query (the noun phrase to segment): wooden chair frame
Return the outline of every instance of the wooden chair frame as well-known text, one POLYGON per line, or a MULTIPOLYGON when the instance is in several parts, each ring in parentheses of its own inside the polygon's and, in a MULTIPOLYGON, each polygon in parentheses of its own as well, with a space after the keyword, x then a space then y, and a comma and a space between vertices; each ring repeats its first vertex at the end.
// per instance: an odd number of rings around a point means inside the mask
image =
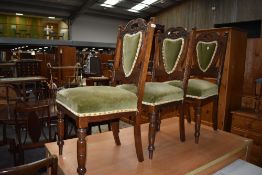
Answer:
MULTIPOLYGON (((215 32, 197 33, 196 29, 193 29, 191 35, 191 40, 189 48, 189 53, 190 65, 188 73, 186 76, 186 85, 190 77, 201 79, 216 79, 216 83, 219 91, 222 75, 225 56, 227 44, 228 33, 222 34, 215 32), (217 41, 217 50, 211 63, 207 70, 204 73, 199 67, 196 54, 196 46, 199 41, 208 42, 213 41, 217 41)), ((201 107, 206 104, 213 102, 213 110, 212 114, 213 126, 213 130, 217 130, 218 121, 217 117, 218 99, 219 95, 214 95, 204 99, 200 99, 188 97, 185 98, 186 104, 187 120, 190 124, 191 120, 190 113, 188 105, 192 105, 194 109, 195 113, 195 142, 198 143, 200 134, 201 116, 201 107)), ((185 88, 185 92, 187 92, 187 85, 185 88)))
POLYGON ((23 165, 9 168, 0 170, 0 175, 18 175, 16 174, 23 175, 36 174, 39 169, 46 167, 50 167, 51 169, 51 175, 57 175, 57 171, 58 161, 57 157, 55 155, 51 155, 51 156, 38 161, 23 165))
POLYGON ((116 85, 117 82, 126 83, 133 83, 137 85, 138 89, 137 98, 138 96, 137 107, 137 112, 128 112, 88 117, 90 116, 80 117, 74 114, 63 106, 58 103, 57 105, 58 111, 58 139, 57 143, 59 147, 59 155, 62 155, 62 152, 64 143, 63 139, 64 135, 64 116, 65 114, 74 119, 76 123, 78 140, 77 141, 77 155, 78 165, 77 172, 81 175, 85 174, 86 170, 85 164, 86 162, 86 128, 88 127, 89 123, 106 121, 109 120, 114 120, 111 125, 116 145, 120 145, 118 120, 122 117, 132 116, 136 119, 134 128, 135 144, 138 161, 141 162, 144 160, 142 147, 141 134, 140 124, 141 116, 142 100, 144 91, 144 87, 150 55, 152 44, 154 29, 155 26, 154 21, 152 18, 148 24, 144 19, 138 18, 139 19, 132 20, 124 27, 119 27, 119 30, 117 40, 116 52, 114 66, 114 70, 113 85, 116 85), (128 33, 129 34, 137 33, 138 31, 142 31, 142 44, 136 63, 132 72, 129 77, 125 77, 122 66, 122 54, 123 36, 128 33))
MULTIPOLYGON (((155 41, 155 51, 153 69, 153 73, 152 80, 154 81, 161 82, 173 80, 178 79, 183 80, 183 87, 185 86, 184 71, 183 67, 186 65, 185 58, 187 53, 188 41, 188 32, 184 28, 180 27, 170 28, 164 33, 160 33, 160 31, 156 34, 155 41), (182 37, 184 40, 183 49, 175 69, 172 73, 168 74, 164 68, 164 64, 162 52, 162 48, 164 39, 177 39, 182 37)), ((183 110, 183 100, 179 100, 181 101, 169 102, 164 104, 152 106, 143 105, 149 112, 150 117, 149 122, 149 138, 148 136, 149 144, 148 148, 149 154, 149 158, 152 159, 153 157, 153 152, 155 148, 154 146, 156 131, 160 130, 161 117, 160 112, 163 108, 171 107, 175 109, 178 107, 180 112, 179 123, 180 135, 180 139, 182 142, 185 141, 184 115, 183 110)))

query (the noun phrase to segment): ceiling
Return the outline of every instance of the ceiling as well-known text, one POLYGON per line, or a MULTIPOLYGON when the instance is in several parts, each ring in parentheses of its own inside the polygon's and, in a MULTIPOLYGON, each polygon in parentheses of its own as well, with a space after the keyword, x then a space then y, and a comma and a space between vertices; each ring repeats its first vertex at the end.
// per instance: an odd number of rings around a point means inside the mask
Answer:
POLYGON ((147 18, 171 6, 176 5, 186 0, 158 0, 156 3, 152 4, 145 9, 138 13, 126 11, 131 8, 144 0, 123 0, 117 4, 112 8, 103 7, 100 5, 106 1, 104 0, 0 0, 0 12, 9 13, 22 13, 25 15, 48 16, 53 16, 61 18, 74 20, 78 16, 83 14, 104 16, 123 19, 127 19, 127 20, 139 17, 147 18))

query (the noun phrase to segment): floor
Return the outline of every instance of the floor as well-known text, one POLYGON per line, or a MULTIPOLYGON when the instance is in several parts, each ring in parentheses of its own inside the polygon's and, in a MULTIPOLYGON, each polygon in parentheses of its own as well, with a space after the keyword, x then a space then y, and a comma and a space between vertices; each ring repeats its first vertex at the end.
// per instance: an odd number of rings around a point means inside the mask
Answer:
MULTIPOLYGON (((147 144, 148 124, 142 125, 142 136, 145 161, 140 164, 137 160, 134 145, 133 128, 131 127, 120 130, 120 134, 121 146, 116 146, 111 132, 106 132, 99 134, 95 134, 87 137, 87 159, 86 164, 87 170, 87 174, 92 175, 99 175, 103 174, 112 175, 135 175, 163 175, 202 174, 210 174, 239 158, 246 158, 248 147, 252 144, 250 140, 228 133, 221 131, 216 131, 204 126, 201 127, 201 134, 199 144, 194 143, 194 124, 186 124, 186 141, 183 143, 180 142, 179 137, 178 121, 176 117, 168 119, 162 120, 161 130, 157 135, 155 145, 155 150, 153 160, 148 160, 147 144)), ((76 156, 76 145, 77 139, 65 140, 63 155, 59 157, 59 174, 72 175, 76 174, 77 163, 76 156)), ((54 154, 58 155, 58 146, 54 143, 47 143, 46 147, 49 154, 54 154)))

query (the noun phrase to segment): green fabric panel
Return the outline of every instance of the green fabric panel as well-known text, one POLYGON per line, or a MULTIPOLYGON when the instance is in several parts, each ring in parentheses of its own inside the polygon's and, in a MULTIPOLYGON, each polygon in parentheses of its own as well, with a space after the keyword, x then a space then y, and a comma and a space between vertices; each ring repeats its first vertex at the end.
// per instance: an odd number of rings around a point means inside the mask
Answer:
MULTIPOLYGON (((183 90, 180 88, 174 87, 169 85, 165 83, 155 82, 147 82, 145 85, 143 100, 143 104, 144 102, 146 103, 161 104, 166 103, 172 101, 177 101, 183 99, 183 90)), ((136 86, 131 84, 123 84, 123 85, 116 86, 118 87, 127 90, 133 93, 136 93, 137 91, 136 86)))
POLYGON ((178 80, 173 80, 172 81, 168 81, 164 82, 166 83, 173 86, 177 87, 182 88, 182 81, 178 80))
POLYGON ((199 65, 201 70, 204 70, 208 69, 209 64, 212 62, 212 58, 215 53, 217 45, 215 42, 199 42, 197 45, 197 54, 199 65))
POLYGON ((135 94, 123 89, 107 86, 89 86, 85 87, 81 87, 66 89, 57 92, 57 101, 61 102, 73 111, 80 113, 95 113, 113 111, 118 110, 133 109, 137 109, 137 97, 135 94))
POLYGON ((126 75, 129 75, 131 73, 133 64, 135 64, 135 60, 138 49, 140 37, 141 37, 141 32, 139 32, 133 35, 127 34, 126 33, 123 39, 123 68, 126 75))
MULTIPOLYGON (((215 84, 211 82, 205 80, 195 79, 189 79, 188 83, 187 96, 193 96, 197 98, 202 98, 200 99, 206 98, 211 96, 219 94, 218 93, 218 86, 215 84)), ((182 82, 178 80, 175 80, 171 81, 165 82, 173 86, 182 88, 182 82)))
POLYGON ((177 60, 178 62, 178 57, 182 48, 183 39, 182 38, 180 39, 174 39, 176 40, 170 39, 165 39, 163 42, 163 52, 162 50, 163 61, 165 65, 165 69, 167 73, 172 72, 173 72, 174 65, 175 67, 176 65, 177 60))

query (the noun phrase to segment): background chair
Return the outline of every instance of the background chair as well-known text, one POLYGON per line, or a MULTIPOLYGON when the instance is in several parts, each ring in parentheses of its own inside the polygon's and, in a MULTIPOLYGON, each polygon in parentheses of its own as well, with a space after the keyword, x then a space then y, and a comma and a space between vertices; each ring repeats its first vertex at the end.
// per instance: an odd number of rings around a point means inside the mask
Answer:
POLYGON ((58 138, 59 154, 62 155, 64 128, 64 115, 66 114, 76 121, 77 133, 78 138, 77 145, 77 154, 78 166, 77 170, 78 174, 85 174, 86 170, 85 164, 86 160, 86 129, 90 123, 103 121, 112 120, 111 126, 116 145, 120 145, 119 134, 119 118, 129 116, 134 116, 136 120, 134 128, 135 144, 137 157, 140 162, 144 160, 143 155, 141 136, 140 124, 142 101, 149 59, 151 51, 154 29, 153 19, 147 24, 145 20, 138 18, 139 19, 132 20, 124 27, 119 27, 114 66, 114 71, 113 84, 122 83, 132 83, 136 85, 138 90, 136 95, 130 92, 116 87, 106 86, 94 86, 80 87, 69 89, 61 90, 57 93, 58 121, 58 138))
POLYGON ((9 138, 7 135, 7 127, 8 125, 12 125, 15 126, 14 108, 15 108, 16 103, 19 98, 19 92, 11 85, 0 85, 0 124, 2 124, 2 130, 3 136, 2 134, 2 139, 0 142, 0 146, 9 145, 9 151, 11 151, 13 155, 14 164, 18 163, 17 162, 16 157, 16 146, 15 137, 13 138, 9 138))
POLYGON ((50 173, 51 171, 51 175, 57 175, 57 171, 58 161, 57 157, 55 155, 51 155, 50 157, 44 159, 31 163, 19 166, 8 168, 0 170, 0 175, 35 175, 40 174, 42 173, 38 171, 42 169, 43 168, 51 168, 50 173))
MULTIPOLYGON (((186 90, 186 103, 192 105, 194 109, 195 115, 195 142, 198 143, 200 134, 201 114, 201 107, 208 103, 213 102, 213 112, 212 116, 213 122, 213 126, 214 130, 217 130, 217 114, 219 90, 223 69, 224 59, 226 50, 227 42, 227 32, 224 36, 216 32, 210 32, 198 33, 193 29, 191 38, 189 54, 190 64, 190 69, 187 78, 188 84, 186 90), (207 80, 213 79, 213 83, 207 80)), ((178 86, 182 86, 176 82, 172 82, 171 85, 178 86)), ((192 121, 188 112, 187 118, 189 122, 192 121)))
MULTIPOLYGON (((164 34, 158 32, 155 38, 155 55, 153 69, 153 81, 157 82, 146 82, 144 92, 143 102, 142 102, 144 110, 149 111, 150 116, 149 133, 149 144, 148 148, 149 152, 149 158, 152 159, 153 155, 156 130, 159 130, 160 124, 160 111, 165 108, 170 107, 174 110, 178 106, 180 110, 180 120, 179 124, 180 130, 180 140, 185 141, 184 120, 183 109, 182 105, 183 103, 184 93, 182 88, 172 86, 167 83, 162 83, 165 81, 172 80, 179 77, 179 78, 183 79, 183 70, 179 71, 179 70, 184 62, 187 50, 188 38, 188 34, 184 28, 179 27, 177 28, 171 28, 167 30, 164 34)), ((136 92, 135 86, 128 84, 118 85, 118 87, 128 90, 132 92, 136 92)))

